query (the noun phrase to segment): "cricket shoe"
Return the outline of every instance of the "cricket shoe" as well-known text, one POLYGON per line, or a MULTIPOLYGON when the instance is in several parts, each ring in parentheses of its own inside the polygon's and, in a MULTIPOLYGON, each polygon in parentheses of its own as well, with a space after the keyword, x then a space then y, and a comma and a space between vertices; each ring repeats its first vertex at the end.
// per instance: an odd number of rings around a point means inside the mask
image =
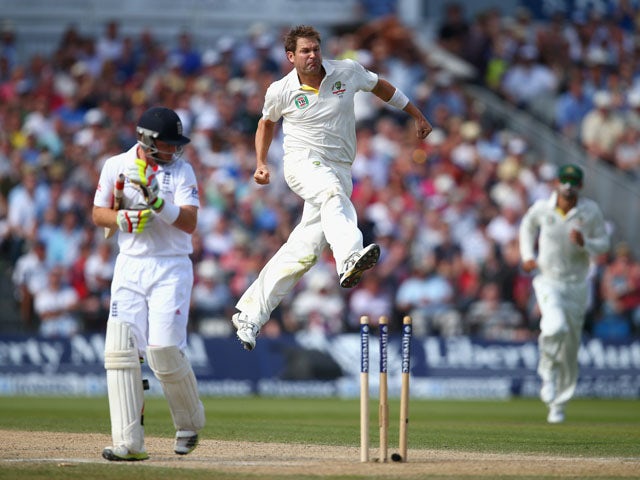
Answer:
POLYGON ((375 266, 380 256, 380 247, 376 244, 371 244, 357 252, 354 252, 344 261, 342 273, 340 275, 340 286, 344 288, 353 288, 360 282, 363 272, 375 266))
POLYGON ((260 330, 260 326, 250 321, 248 315, 242 312, 232 315, 232 322, 237 331, 236 334, 245 349, 249 351, 254 350, 256 343, 256 338, 260 330))
POLYGON ((175 453, 181 455, 185 455, 191 453, 197 446, 199 442, 199 438, 197 432, 193 431, 182 430, 177 432, 174 445, 174 449, 175 453))
POLYGON ((136 452, 131 451, 125 446, 119 445, 121 446, 110 446, 103 449, 102 454, 103 458, 110 461, 141 461, 150 458, 146 451, 136 452))
POLYGON ((560 405, 551 405, 549 408, 549 412, 547 418, 547 422, 551 424, 556 424, 564 422, 565 419, 564 406, 560 405))

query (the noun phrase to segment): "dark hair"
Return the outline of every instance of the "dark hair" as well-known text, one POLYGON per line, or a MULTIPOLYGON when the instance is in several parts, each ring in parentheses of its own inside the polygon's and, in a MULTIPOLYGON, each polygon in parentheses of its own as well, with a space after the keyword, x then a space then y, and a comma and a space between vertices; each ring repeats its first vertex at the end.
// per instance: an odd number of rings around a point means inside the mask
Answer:
POLYGON ((316 40, 320 44, 321 42, 320 33, 311 26, 305 25, 299 25, 294 27, 285 35, 284 40, 284 46, 285 52, 295 52, 298 38, 311 38, 316 40))

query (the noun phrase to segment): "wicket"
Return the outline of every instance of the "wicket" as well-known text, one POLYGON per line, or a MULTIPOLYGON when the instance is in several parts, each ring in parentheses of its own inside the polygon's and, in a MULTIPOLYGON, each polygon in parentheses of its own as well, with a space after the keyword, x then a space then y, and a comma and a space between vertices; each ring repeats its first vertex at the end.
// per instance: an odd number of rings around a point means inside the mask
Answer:
MULTIPOLYGON (((393 461, 407 461, 407 447, 409 392, 410 358, 410 348, 412 329, 412 325, 410 316, 404 316, 403 321, 401 351, 401 385, 400 408, 399 443, 399 453, 391 455, 393 461)), ((360 458, 361 462, 369 462, 369 340, 370 328, 368 316, 361 316, 360 323, 361 367, 360 372, 360 424, 361 446, 360 458)), ((379 462, 387 462, 388 454, 388 386, 387 382, 388 364, 388 317, 381 316, 379 320, 380 354, 379 411, 379 462)))

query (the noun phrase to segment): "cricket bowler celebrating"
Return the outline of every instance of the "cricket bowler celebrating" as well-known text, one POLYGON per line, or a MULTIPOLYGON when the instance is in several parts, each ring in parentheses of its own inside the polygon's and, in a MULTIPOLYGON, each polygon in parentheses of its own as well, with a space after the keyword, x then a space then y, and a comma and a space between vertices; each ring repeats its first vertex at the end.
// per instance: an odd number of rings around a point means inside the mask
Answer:
POLYGON ((93 220, 97 226, 118 230, 119 251, 111 288, 111 301, 106 333, 104 362, 106 371, 113 445, 105 448, 101 456, 110 461, 134 461, 148 459, 144 444, 143 415, 144 402, 140 363, 146 358, 166 397, 176 431, 174 450, 176 454, 189 454, 198 444, 198 432, 205 424, 204 409, 198 395, 196 380, 191 366, 183 351, 187 340, 187 325, 194 270, 189 255, 192 251, 191 234, 196 228, 199 200, 196 178, 192 166, 180 157, 184 147, 190 140, 183 135, 181 122, 175 111, 162 107, 153 107, 142 113, 136 128, 137 144, 125 152, 107 159, 102 170, 94 199, 93 220), (123 190, 114 196, 114 189, 124 174, 123 190), (113 209, 113 198, 119 198, 120 210, 113 209))
POLYGON ((285 54, 294 68, 283 78, 271 84, 266 93, 262 113, 255 136, 256 157, 255 182, 262 185, 270 183, 267 155, 277 122, 283 118, 284 146, 284 175, 288 186, 304 200, 302 218, 285 243, 267 263, 257 278, 235 305, 239 311, 231 318, 244 349, 253 350, 261 327, 269 320, 272 312, 298 281, 317 261, 323 249, 328 245, 335 259, 340 284, 344 289, 357 286, 365 271, 377 264, 380 252, 379 245, 371 244, 363 248, 363 236, 358 228, 356 211, 350 199, 353 187, 351 173, 356 147, 354 96, 358 91, 371 92, 389 105, 406 112, 414 119, 418 138, 425 138, 432 130, 431 125, 417 107, 397 88, 353 60, 322 60, 320 34, 311 26, 301 25, 290 30, 284 38, 285 54))
POLYGON ((578 377, 578 354, 588 299, 589 287, 587 277, 591 256, 606 252, 609 248, 609 238, 601 210, 593 200, 578 197, 583 181, 583 171, 576 165, 568 164, 559 168, 555 191, 549 199, 536 201, 526 212, 521 222, 519 236, 522 266, 526 272, 538 271, 532 282, 541 316, 538 342, 539 350, 538 374, 542 380, 540 398, 549 408, 547 419, 548 423, 562 423, 565 418, 565 404, 573 397, 578 377), (535 247, 537 239, 538 243, 537 258, 535 247))

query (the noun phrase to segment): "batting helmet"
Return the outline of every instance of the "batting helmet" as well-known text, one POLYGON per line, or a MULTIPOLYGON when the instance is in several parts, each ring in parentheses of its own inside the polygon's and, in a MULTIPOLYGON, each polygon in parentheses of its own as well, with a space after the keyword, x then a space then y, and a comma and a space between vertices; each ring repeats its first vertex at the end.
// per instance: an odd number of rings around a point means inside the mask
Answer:
POLYGON ((136 129, 138 136, 138 142, 146 152, 156 161, 160 163, 167 163, 165 160, 159 159, 156 155, 159 151, 156 144, 156 139, 168 144, 177 146, 173 159, 177 158, 182 154, 183 146, 190 142, 189 138, 183 135, 183 128, 181 120, 174 110, 164 107, 152 107, 144 112, 139 119, 136 129))

